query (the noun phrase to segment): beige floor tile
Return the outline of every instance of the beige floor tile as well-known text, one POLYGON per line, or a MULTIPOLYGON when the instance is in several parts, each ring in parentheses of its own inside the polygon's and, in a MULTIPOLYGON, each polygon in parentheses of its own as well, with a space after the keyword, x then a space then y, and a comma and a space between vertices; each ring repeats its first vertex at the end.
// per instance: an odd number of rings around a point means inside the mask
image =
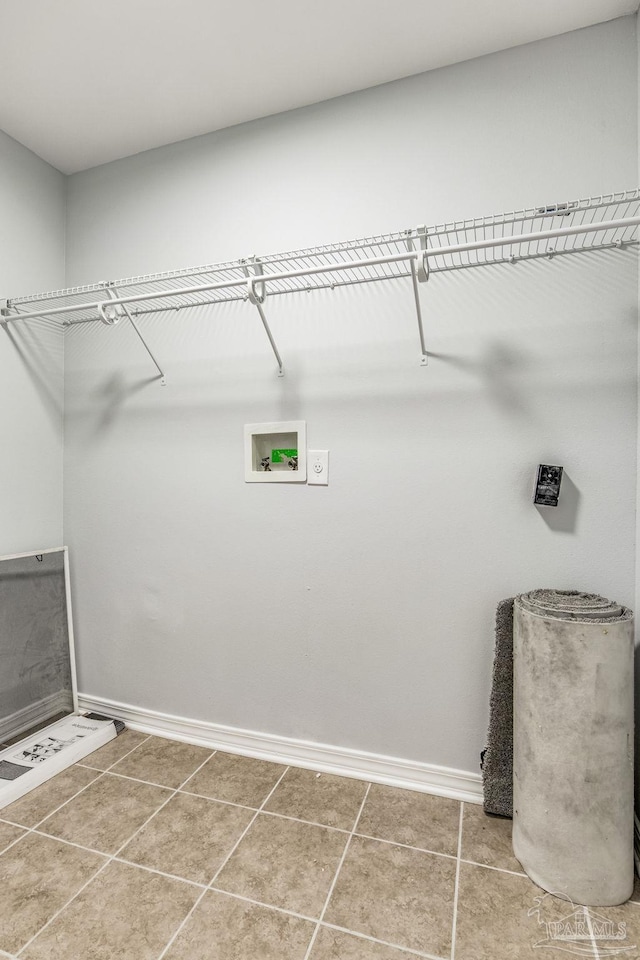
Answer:
POLYGON ((147 739, 147 735, 127 729, 105 745, 87 756, 80 763, 85 766, 104 771, 124 757, 129 752, 138 746, 147 739))
POLYGON ((175 789, 180 786, 213 752, 207 748, 154 737, 151 737, 143 743, 131 754, 120 761, 112 768, 112 772, 175 789))
POLYGON ((612 956, 618 956, 622 960, 640 960, 640 905, 633 902, 628 902, 618 907, 590 907, 589 912, 595 939, 601 957, 612 956), (624 950, 629 952, 614 954, 610 951, 624 950))
POLYGON ((166 955, 166 960, 245 960, 303 960, 314 929, 313 923, 283 914, 275 910, 245 902, 217 892, 206 894, 166 955))
MULTIPOLYGON (((5 822, 0 822, 0 853, 4 850, 19 837, 26 832, 19 827, 5 822)), ((0 811, 1 814, 4 811, 0 811)))
POLYGON ((264 809, 289 816, 347 830, 352 829, 366 790, 367 785, 364 781, 325 774, 319 774, 314 771, 292 767, 288 769, 285 775, 266 805, 264 809))
POLYGON ((416 955, 342 932, 322 927, 319 932, 310 956, 310 960, 414 960, 416 955))
POLYGON ((115 853, 169 796, 170 792, 163 788, 114 776, 107 773, 103 775, 82 793, 46 820, 40 827, 43 832, 109 854, 115 853))
POLYGON ((83 885, 105 862, 105 857, 35 834, 29 834, 0 856, 0 949, 13 953, 21 949, 40 929, 83 885))
POLYGON ((286 768, 278 764, 255 759, 218 752, 188 782, 184 788, 187 792, 191 792, 215 799, 246 805, 255 808, 262 804, 286 768))
MULTIPOLYGON (((540 960, 541 956, 548 954, 556 956, 553 937, 548 945, 549 933, 548 924, 573 915, 574 907, 545 893, 527 878, 470 864, 462 863, 460 873, 456 933, 455 960, 540 960)), ((578 942, 569 952, 578 956, 594 956, 590 939, 578 942)), ((579 921, 585 933, 589 929, 580 909, 579 921)), ((558 956, 563 956, 568 945, 561 941, 558 956)))
POLYGON ((329 923, 371 936, 391 944, 446 957, 450 955, 456 864, 456 860, 356 836, 352 840, 330 901, 325 919, 329 923))
POLYGON ((265 815, 259 815, 216 881, 216 887, 269 904, 281 907, 312 917, 319 917, 347 840, 347 834, 330 829, 265 815))
POLYGON ((150 822, 121 853, 121 858, 201 883, 209 883, 224 859, 229 853, 254 814, 250 810, 185 794, 177 794, 150 822))
POLYGON ((155 960, 188 913, 200 893, 198 887, 113 861, 35 940, 22 956, 22 960, 127 960, 155 960))
POLYGON ((524 873, 522 866, 513 854, 512 841, 512 820, 486 816, 482 805, 464 803, 461 856, 463 860, 469 860, 482 864, 520 873, 524 873))
POLYGON ((459 829, 460 805, 458 801, 377 784, 373 784, 366 801, 357 829, 357 833, 455 856, 457 852, 459 829))
POLYGON ((64 770, 51 779, 8 806, 4 808, 0 814, 2 818, 32 828, 86 786, 100 776, 99 772, 75 766, 64 770))

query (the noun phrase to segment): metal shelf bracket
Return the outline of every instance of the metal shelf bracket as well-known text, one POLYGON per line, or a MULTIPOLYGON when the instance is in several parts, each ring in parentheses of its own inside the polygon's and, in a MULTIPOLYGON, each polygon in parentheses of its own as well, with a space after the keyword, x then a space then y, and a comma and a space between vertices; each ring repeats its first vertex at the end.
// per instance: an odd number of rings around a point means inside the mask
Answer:
MULTIPOLYGON (((416 256, 411 258, 410 263, 411 276, 414 296, 421 350, 420 366, 428 366, 428 355, 425 340, 418 283, 426 283, 429 279, 429 260, 427 254, 427 233, 425 225, 417 226, 415 239, 419 240, 419 249, 416 253, 416 256)), ((413 231, 408 231, 407 242, 407 247, 409 251, 415 252, 413 231)))
MULTIPOLYGON (((98 303, 97 308, 102 322, 108 325, 114 325, 118 323, 123 316, 126 316, 155 366, 158 371, 160 378, 160 385, 166 386, 166 378, 164 372, 140 331, 129 310, 127 304, 113 303, 105 302, 98 303)), ((107 283, 105 286, 106 292, 111 299, 117 299, 117 289, 113 283, 107 283)))
POLYGON ((270 328, 262 306, 266 297, 266 285, 264 279, 260 278, 264 276, 263 266, 259 258, 253 256, 241 261, 243 271, 247 278, 247 299, 256 307, 278 365, 278 377, 284 377, 284 369, 282 360, 270 328))

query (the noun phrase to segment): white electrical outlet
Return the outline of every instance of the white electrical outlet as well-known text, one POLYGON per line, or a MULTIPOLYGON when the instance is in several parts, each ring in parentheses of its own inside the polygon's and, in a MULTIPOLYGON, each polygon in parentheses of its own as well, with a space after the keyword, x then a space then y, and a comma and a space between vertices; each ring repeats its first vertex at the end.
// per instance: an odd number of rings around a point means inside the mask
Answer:
POLYGON ((329 455, 329 450, 308 450, 307 455, 307 484, 328 485, 329 455))

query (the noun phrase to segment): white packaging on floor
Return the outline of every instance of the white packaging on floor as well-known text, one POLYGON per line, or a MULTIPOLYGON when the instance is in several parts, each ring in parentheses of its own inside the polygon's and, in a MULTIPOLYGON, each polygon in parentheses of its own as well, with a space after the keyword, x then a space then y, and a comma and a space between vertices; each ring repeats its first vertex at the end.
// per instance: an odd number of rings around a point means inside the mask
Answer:
POLYGON ((79 761, 117 736, 116 722, 107 718, 96 719, 75 715, 71 715, 5 749, 0 752, 0 810, 69 766, 79 761))

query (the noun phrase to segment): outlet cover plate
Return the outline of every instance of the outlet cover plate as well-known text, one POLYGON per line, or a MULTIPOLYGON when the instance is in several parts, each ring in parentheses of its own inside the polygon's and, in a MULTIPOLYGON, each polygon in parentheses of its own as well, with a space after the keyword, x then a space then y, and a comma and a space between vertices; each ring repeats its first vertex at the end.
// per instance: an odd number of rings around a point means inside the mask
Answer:
POLYGON ((309 450, 307 453, 307 483, 313 485, 328 485, 329 463, 329 450, 309 450))

